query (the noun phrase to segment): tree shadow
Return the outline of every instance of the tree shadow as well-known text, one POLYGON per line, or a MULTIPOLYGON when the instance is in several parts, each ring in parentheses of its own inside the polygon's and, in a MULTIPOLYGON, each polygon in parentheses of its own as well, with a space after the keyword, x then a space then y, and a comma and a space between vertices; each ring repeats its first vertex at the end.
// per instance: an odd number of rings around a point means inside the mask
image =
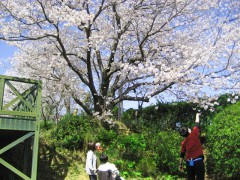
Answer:
MULTIPOLYGON (((0 155, 1 158, 9 164, 21 172, 29 177, 31 177, 31 173, 33 149, 33 137, 31 137, 15 145, 0 155)), ((0 149, 5 147, 5 146, 9 145, 14 142, 28 133, 28 131, 2 130, 0 132, 0 149)), ((22 178, 12 171, 4 166, 5 165, 0 165, 0 179, 3 180, 22 180, 22 178)))
MULTIPOLYGON (((64 180, 66 177, 68 173, 68 168, 71 164, 71 160, 67 160, 64 156, 57 152, 55 148, 49 145, 48 145, 40 140, 39 145, 38 167, 37 168, 37 179, 40 180, 64 180)), ((29 153, 29 156, 26 163, 28 163, 24 166, 24 161, 25 160, 24 155, 24 145, 25 144, 21 143, 20 144, 1 155, 1 159, 2 158, 16 168, 25 174, 29 177, 31 177, 32 159, 32 152, 30 149, 29 153), (24 168, 25 167, 25 170, 24 172, 24 168)), ((4 166, 0 164, 0 180, 22 180, 22 178, 4 166)))
POLYGON ((57 152, 55 147, 50 146, 40 141, 39 148, 38 170, 37 179, 40 180, 64 180, 68 173, 68 167, 69 167, 71 162, 67 160, 64 156, 57 152))

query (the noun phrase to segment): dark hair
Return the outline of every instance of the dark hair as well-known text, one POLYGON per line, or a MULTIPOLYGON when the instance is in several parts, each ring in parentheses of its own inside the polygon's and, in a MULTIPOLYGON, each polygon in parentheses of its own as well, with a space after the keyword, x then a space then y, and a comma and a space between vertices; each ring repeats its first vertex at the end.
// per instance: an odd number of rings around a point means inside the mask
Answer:
POLYGON ((100 159, 100 160, 102 163, 106 163, 108 160, 108 156, 105 154, 101 154, 100 159))
POLYGON ((179 132, 181 136, 186 137, 189 135, 188 128, 186 127, 182 127, 179 132))
POLYGON ((87 148, 88 146, 88 150, 90 150, 94 151, 96 149, 95 146, 96 143, 95 142, 92 142, 88 143, 88 144, 87 148))

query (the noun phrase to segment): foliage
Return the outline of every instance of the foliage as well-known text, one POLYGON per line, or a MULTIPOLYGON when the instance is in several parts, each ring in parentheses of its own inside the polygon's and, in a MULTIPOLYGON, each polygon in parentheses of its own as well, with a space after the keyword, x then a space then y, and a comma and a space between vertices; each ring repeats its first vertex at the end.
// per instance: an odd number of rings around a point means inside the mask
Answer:
POLYGON ((211 124, 212 120, 216 114, 222 111, 228 106, 231 104, 233 104, 239 101, 238 95, 234 94, 233 94, 225 93, 227 94, 222 94, 222 95, 218 97, 217 102, 216 100, 212 101, 216 103, 215 107, 214 105, 213 107, 214 111, 212 112, 206 111, 204 114, 204 116, 207 116, 207 121, 206 119, 205 125, 207 125, 211 124))
POLYGON ((117 138, 115 142, 117 144, 120 151, 120 156, 124 159, 131 161, 133 161, 137 163, 143 156, 144 153, 146 149, 146 145, 147 141, 141 134, 131 134, 129 135, 122 135, 117 138))
POLYGON ((117 122, 112 119, 107 119, 109 120, 103 120, 102 122, 102 126, 107 130, 113 130, 118 131, 119 127, 120 126, 116 123, 117 122))
POLYGON ((208 149, 207 166, 208 173, 215 174, 220 180, 220 176, 222 178, 238 176, 240 175, 239 166, 240 168, 240 138, 239 134, 240 124, 240 111, 239 113, 240 102, 237 102, 236 104, 228 106, 220 112, 214 116, 213 122, 209 125, 207 133, 207 145, 208 149))
POLYGON ((41 129, 44 130, 49 130, 53 128, 54 128, 55 124, 53 121, 49 120, 43 120, 45 121, 41 121, 40 126, 41 129))
POLYGON ((150 152, 152 156, 155 160, 157 167, 157 169, 161 172, 168 172, 169 174, 176 175, 180 175, 178 169, 178 163, 175 162, 179 159, 179 154, 180 144, 182 140, 182 139, 176 131, 172 131, 170 130, 168 131, 159 131, 158 133, 149 135, 148 138, 148 145, 151 149, 150 152))
MULTIPOLYGON (((190 127, 193 126, 196 112, 196 111, 193 109, 197 107, 194 104, 185 102, 179 102, 175 103, 170 103, 162 104, 164 103, 159 103, 154 106, 149 106, 145 108, 138 110, 130 109, 124 112, 122 117, 122 121, 132 130, 136 132, 140 132, 143 128, 151 128, 151 131, 168 130, 174 130, 178 129, 179 126, 186 126, 190 127)), ((202 121, 204 122, 204 118, 202 121)))
POLYGON ((222 95, 218 98, 219 107, 218 105, 216 109, 218 113, 219 112, 221 111, 232 103, 233 104, 239 101, 238 95, 234 94, 231 94, 227 93, 222 95))
POLYGON ((112 141, 115 139, 116 139, 117 135, 118 135, 115 131, 111 130, 107 130, 103 128, 98 132, 98 138, 97 138, 100 143, 101 141, 103 145, 104 144, 106 146, 108 146, 111 142, 112 141))
POLYGON ((63 116, 59 123, 57 125, 53 133, 52 134, 53 138, 56 139, 56 146, 58 147, 70 149, 83 149, 86 142, 91 141, 97 140, 97 133, 93 133, 95 129, 99 128, 99 125, 93 120, 89 117, 81 115, 82 116, 75 116, 68 114, 64 116, 63 116))
POLYGON ((85 163, 85 155, 84 151, 76 151, 70 150, 63 148, 55 148, 53 141, 49 142, 50 138, 47 133, 51 130, 47 130, 49 131, 42 131, 41 134, 39 150, 38 172, 38 176, 37 179, 61 179, 68 180, 79 179, 84 180, 88 178, 87 174, 86 174, 84 169, 85 163))
POLYGON ((123 112, 121 120, 129 129, 131 129, 132 132, 140 132, 142 128, 141 127, 141 126, 143 123, 139 121, 142 121, 142 118, 139 118, 138 115, 138 110, 136 110, 132 108, 129 109, 123 112))
POLYGON ((179 156, 179 151, 181 140, 181 138, 177 132, 173 131, 165 131, 155 132, 150 129, 142 131, 141 133, 132 133, 128 135, 123 134, 117 137, 111 143, 106 149, 106 153, 112 157, 112 161, 116 164, 120 171, 124 173, 125 177, 134 177, 136 178, 140 176, 143 177, 156 177, 163 172, 167 172, 177 176, 182 176, 179 173, 177 163, 179 156))
MULTIPOLYGON (((181 174, 178 170, 180 144, 183 139, 176 130, 177 128, 172 128, 169 122, 180 122, 185 125, 190 124, 189 119, 194 119, 194 114, 193 105, 183 102, 168 104, 158 104, 158 108, 151 106, 138 111, 131 109, 124 113, 123 122, 112 120, 110 124, 101 123, 92 117, 82 114, 78 116, 67 114, 56 124, 52 121, 42 121, 40 124, 41 129, 40 138, 40 146, 39 150, 40 162, 39 170, 47 174, 39 173, 40 179, 64 179, 71 174, 70 179, 84 179, 77 176, 80 174, 85 174, 84 170, 85 158, 85 148, 88 141, 100 141, 104 152, 109 155, 109 161, 115 164, 120 171, 121 175, 127 179, 144 179, 148 180, 157 179, 167 179, 171 180, 183 177, 186 174, 181 174), (135 131, 127 131, 124 122, 135 131)), ((207 142, 206 146, 207 172, 216 179, 238 178, 240 175, 239 169, 240 163, 240 139, 238 131, 240 127, 240 111, 239 113, 240 101, 233 105, 227 104, 228 94, 220 99, 220 105, 211 116, 205 110, 203 116, 207 116, 208 121, 203 124, 207 126, 207 142)), ((99 157, 101 151, 96 154, 99 157)), ((16 152, 20 153, 18 149, 16 152)))
POLYGON ((156 176, 157 169, 157 165, 154 159, 155 158, 149 157, 145 156, 147 157, 143 157, 139 162, 136 167, 137 172, 141 172, 141 176, 143 177, 154 176, 152 177, 156 176))
POLYGON ((122 177, 123 176, 125 178, 130 179, 128 178, 138 177, 142 177, 140 171, 136 171, 136 163, 134 161, 130 161, 125 159, 126 160, 121 159, 121 156, 118 157, 120 158, 114 161, 114 162, 116 166, 117 166, 120 171, 122 177))
MULTIPOLYGON (((102 124, 91 117, 82 115, 78 116, 68 115, 64 116, 57 125, 50 122, 46 123, 42 122, 41 129, 47 139, 45 143, 49 152, 57 152, 57 150, 62 150, 66 148, 71 150, 80 149, 82 153, 86 146, 86 141, 97 141, 101 142, 103 150, 109 157, 109 161, 115 164, 124 178, 129 179, 159 179, 177 179, 187 175, 178 172, 178 164, 180 145, 182 138, 176 130, 172 130, 166 123, 159 129, 154 126, 155 121, 153 117, 162 118, 158 125, 167 120, 168 114, 172 113, 172 119, 175 121, 181 121, 184 126, 195 121, 189 122, 189 119, 194 119, 194 111, 191 104, 182 102, 171 104, 160 104, 158 109, 153 106, 141 109, 142 117, 138 117, 138 121, 130 119, 136 114, 136 110, 131 109, 124 113, 123 120, 131 128, 135 127, 134 131, 121 131, 115 127, 125 128, 124 123, 113 120, 118 126, 111 126, 102 124), (153 114, 152 118, 146 114, 153 114), (78 141, 73 141, 74 137, 78 141), (60 148, 55 149, 55 145, 60 148)), ((215 174, 217 178, 236 177, 239 173, 237 169, 239 165, 239 138, 237 135, 239 127, 239 119, 240 115, 238 111, 239 102, 235 105, 227 105, 227 99, 223 99, 220 105, 221 110, 218 110, 210 116, 205 110, 202 119, 207 116, 208 123, 202 124, 208 126, 206 148, 209 153, 206 155, 207 163, 207 170, 210 175, 215 174)), ((98 157, 101 152, 97 152, 98 157)), ((53 169, 58 167, 51 167, 53 169)))

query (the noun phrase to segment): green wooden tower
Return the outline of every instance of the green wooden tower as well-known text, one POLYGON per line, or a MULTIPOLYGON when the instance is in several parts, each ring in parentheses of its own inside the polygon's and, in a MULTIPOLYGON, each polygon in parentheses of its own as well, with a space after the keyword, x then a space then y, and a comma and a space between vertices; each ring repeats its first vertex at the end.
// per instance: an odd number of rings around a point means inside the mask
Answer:
POLYGON ((42 90, 41 81, 15 77, 6 76, 0 75, 0 164, 20 177, 25 180, 36 180, 37 175, 38 150, 39 138, 39 123, 41 115, 41 96, 42 90), (15 167, 4 159, 4 153, 22 143, 29 146, 29 148, 24 149, 23 156, 23 168, 19 169, 15 167), (31 167, 31 172, 27 176, 26 169, 31 167), (31 164, 28 165, 29 153, 31 158, 31 164))

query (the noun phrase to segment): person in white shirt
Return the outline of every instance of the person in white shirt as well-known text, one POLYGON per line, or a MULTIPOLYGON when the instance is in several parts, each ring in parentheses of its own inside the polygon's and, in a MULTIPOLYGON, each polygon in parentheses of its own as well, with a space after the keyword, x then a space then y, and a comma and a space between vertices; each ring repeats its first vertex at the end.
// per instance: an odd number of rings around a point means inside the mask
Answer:
POLYGON ((97 158, 95 154, 95 150, 99 147, 96 146, 96 143, 90 142, 92 143, 88 143, 88 150, 86 160, 86 164, 85 168, 86 172, 89 176, 90 180, 97 180, 97 158))
POLYGON ((108 156, 106 154, 102 154, 100 157, 100 160, 101 164, 98 168, 97 172, 99 179, 100 180, 124 180, 120 175, 118 170, 114 164, 108 162, 108 156))

